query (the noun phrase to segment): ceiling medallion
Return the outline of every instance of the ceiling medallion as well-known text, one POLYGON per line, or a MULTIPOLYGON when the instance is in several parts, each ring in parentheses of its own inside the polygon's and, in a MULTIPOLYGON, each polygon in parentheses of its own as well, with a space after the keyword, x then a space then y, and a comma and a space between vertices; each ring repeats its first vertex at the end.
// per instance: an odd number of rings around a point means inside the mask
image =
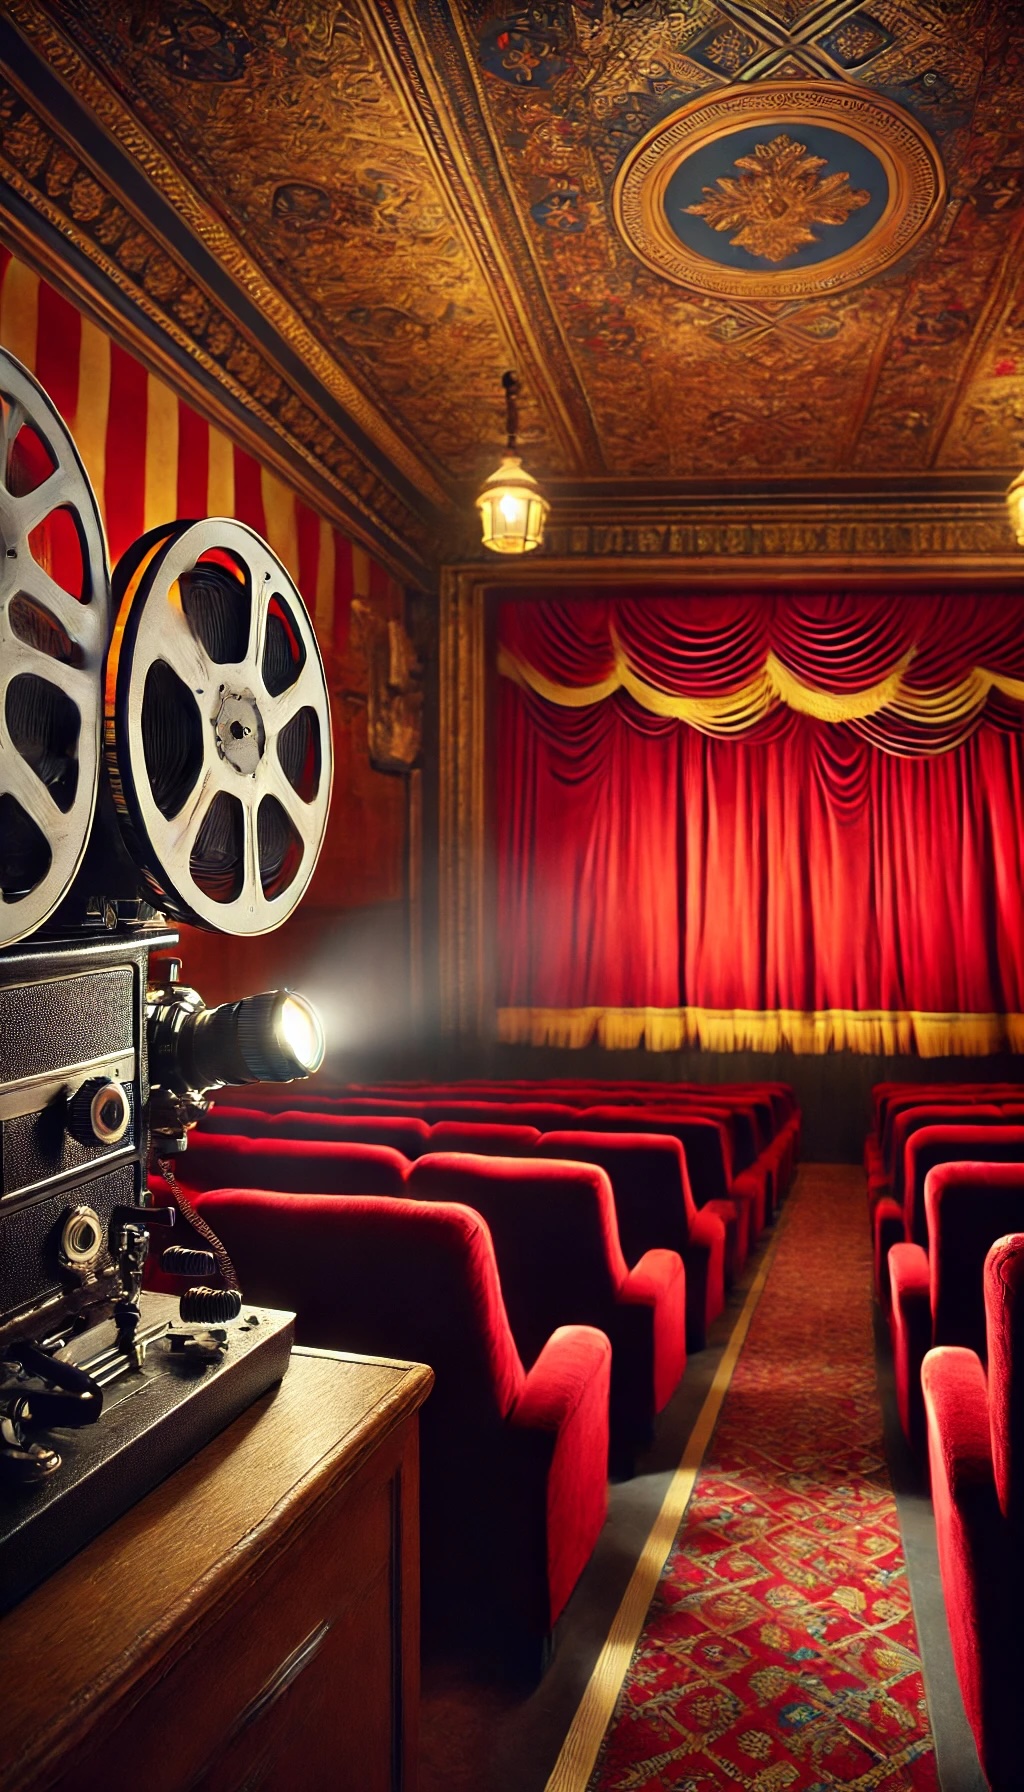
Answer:
POLYGON ((859 87, 823 81, 747 84, 713 92, 669 115, 636 144, 618 173, 612 198, 616 223, 629 248, 654 271, 678 284, 721 298, 790 299, 834 293, 881 273, 907 252, 934 222, 946 197, 945 177, 937 149, 925 130, 899 105, 859 87))

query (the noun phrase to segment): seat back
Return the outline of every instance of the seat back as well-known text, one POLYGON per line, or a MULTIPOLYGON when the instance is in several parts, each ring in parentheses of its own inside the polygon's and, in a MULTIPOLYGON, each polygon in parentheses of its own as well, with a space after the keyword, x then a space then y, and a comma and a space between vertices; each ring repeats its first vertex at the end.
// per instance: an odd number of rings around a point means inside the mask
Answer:
POLYGON ((927 1177, 925 1195, 929 1243, 929 1271, 934 1343, 959 1345, 974 1350, 984 1359, 986 1352, 984 1289, 984 1263, 994 1240, 1009 1232, 1024 1231, 1024 1162, 960 1162, 937 1165, 927 1177))
POLYGON ((186 1188, 208 1190, 219 1187, 242 1185, 256 1189, 332 1194, 404 1195, 408 1159, 390 1147, 355 1143, 322 1142, 318 1140, 238 1137, 219 1135, 194 1135, 178 1167, 178 1178, 186 1188))
POLYGON ((984 1270, 988 1368, 989 1409, 993 1465, 1000 1508, 1020 1537, 1024 1514, 1024 1229, 997 1239, 989 1251, 984 1270))
POLYGON ((579 1322, 607 1329, 616 1294, 628 1272, 619 1241, 611 1184, 604 1170, 588 1164, 499 1158, 447 1153, 426 1155, 414 1164, 406 1181, 411 1199, 462 1203, 483 1215, 493 1238, 508 1318, 523 1362, 531 1366, 550 1333, 562 1323, 579 1322))
POLYGON ((429 1363, 437 1377, 424 1422, 436 1441, 441 1434, 453 1449, 469 1434, 496 1431, 523 1389, 523 1371, 507 1321, 491 1239, 479 1214, 451 1203, 426 1204, 412 1199, 270 1192, 224 1188, 197 1196, 196 1206, 225 1242, 249 1300, 296 1311, 298 1340, 304 1344, 429 1363))
POLYGON ((903 1205, 906 1238, 927 1247, 928 1238, 924 1193, 929 1172, 940 1164, 960 1161, 993 1162, 1014 1162, 1024 1158, 1024 1133, 1018 1120, 1007 1121, 1005 1110, 979 1108, 972 1111, 970 1120, 960 1119, 920 1127, 908 1138, 904 1152, 905 1184, 903 1205))
POLYGON ((217 1132, 265 1137, 318 1140, 324 1142, 369 1144, 390 1147, 412 1158, 429 1148, 430 1128, 423 1119, 409 1116, 362 1116, 288 1109, 240 1114, 235 1110, 217 1107, 202 1123, 201 1136, 217 1132))
POLYGON ((666 1248, 682 1253, 688 1243, 691 1219, 695 1213, 682 1146, 676 1137, 651 1133, 612 1133, 578 1131, 541 1134, 536 1152, 541 1156, 599 1165, 608 1175, 612 1186, 621 1247, 627 1264, 632 1266, 651 1248, 666 1248))
POLYGON ((434 1122, 430 1127, 425 1149, 431 1153, 451 1152, 490 1156, 531 1157, 541 1134, 535 1126, 454 1120, 434 1122))
POLYGON ((582 1110, 577 1124, 584 1130, 622 1132, 646 1132, 675 1137, 683 1147, 692 1196, 698 1208, 711 1199, 728 1198, 733 1172, 731 1146, 727 1127, 719 1120, 697 1117, 678 1111, 660 1111, 649 1118, 640 1110, 608 1104, 582 1110))

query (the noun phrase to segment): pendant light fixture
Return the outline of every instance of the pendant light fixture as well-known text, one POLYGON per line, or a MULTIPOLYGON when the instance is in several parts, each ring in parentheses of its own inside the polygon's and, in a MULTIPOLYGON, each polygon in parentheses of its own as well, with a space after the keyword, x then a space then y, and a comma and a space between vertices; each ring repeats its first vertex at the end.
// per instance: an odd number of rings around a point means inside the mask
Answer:
POLYGON ((533 476, 523 467, 517 449, 519 379, 510 371, 504 374, 502 382, 505 391, 507 439, 506 452, 499 467, 487 478, 476 502, 481 517, 483 545, 494 552, 506 554, 526 553, 540 545, 550 506, 533 476))

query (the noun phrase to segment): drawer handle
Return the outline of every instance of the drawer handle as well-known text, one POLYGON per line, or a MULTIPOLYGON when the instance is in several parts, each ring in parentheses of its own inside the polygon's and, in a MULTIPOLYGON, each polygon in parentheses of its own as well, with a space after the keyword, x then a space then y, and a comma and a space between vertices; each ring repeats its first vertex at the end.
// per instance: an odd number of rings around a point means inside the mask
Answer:
POLYGON ((242 1712, 233 1727, 228 1740, 232 1742, 278 1701, 315 1657, 326 1639, 332 1626, 326 1619, 313 1629, 280 1665, 260 1691, 242 1712))

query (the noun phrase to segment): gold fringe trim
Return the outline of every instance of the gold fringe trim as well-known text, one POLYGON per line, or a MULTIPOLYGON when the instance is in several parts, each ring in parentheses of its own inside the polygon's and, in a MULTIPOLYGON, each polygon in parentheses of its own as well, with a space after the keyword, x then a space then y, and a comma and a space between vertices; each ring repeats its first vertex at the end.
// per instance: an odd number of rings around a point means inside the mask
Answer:
POLYGON ((975 667, 955 686, 921 691, 905 684, 905 676, 914 655, 911 648, 884 679, 862 691, 847 693, 826 692, 802 682, 772 652, 767 655, 763 670, 748 684, 714 698, 679 697, 663 691, 640 678, 631 667, 621 643, 613 633, 614 668, 604 680, 585 686, 559 685, 502 646, 498 653, 498 673, 559 707, 581 708, 602 702, 621 688, 650 713, 681 721, 701 732, 722 737, 743 733, 780 704, 820 720, 836 723, 867 719, 888 708, 907 720, 934 727, 969 721, 979 713, 992 689, 1017 702, 1024 703, 1024 681, 975 667))
POLYGON ((965 1014, 912 1011, 798 1010, 757 1011, 696 1008, 594 1008, 505 1008, 497 1010, 497 1029, 500 1042, 579 1049, 595 1042, 604 1049, 670 1051, 691 1047, 720 1052, 747 1050, 769 1052, 787 1050, 810 1055, 842 1050, 874 1055, 981 1056, 1001 1051, 1024 1052, 1024 1014, 965 1014))

